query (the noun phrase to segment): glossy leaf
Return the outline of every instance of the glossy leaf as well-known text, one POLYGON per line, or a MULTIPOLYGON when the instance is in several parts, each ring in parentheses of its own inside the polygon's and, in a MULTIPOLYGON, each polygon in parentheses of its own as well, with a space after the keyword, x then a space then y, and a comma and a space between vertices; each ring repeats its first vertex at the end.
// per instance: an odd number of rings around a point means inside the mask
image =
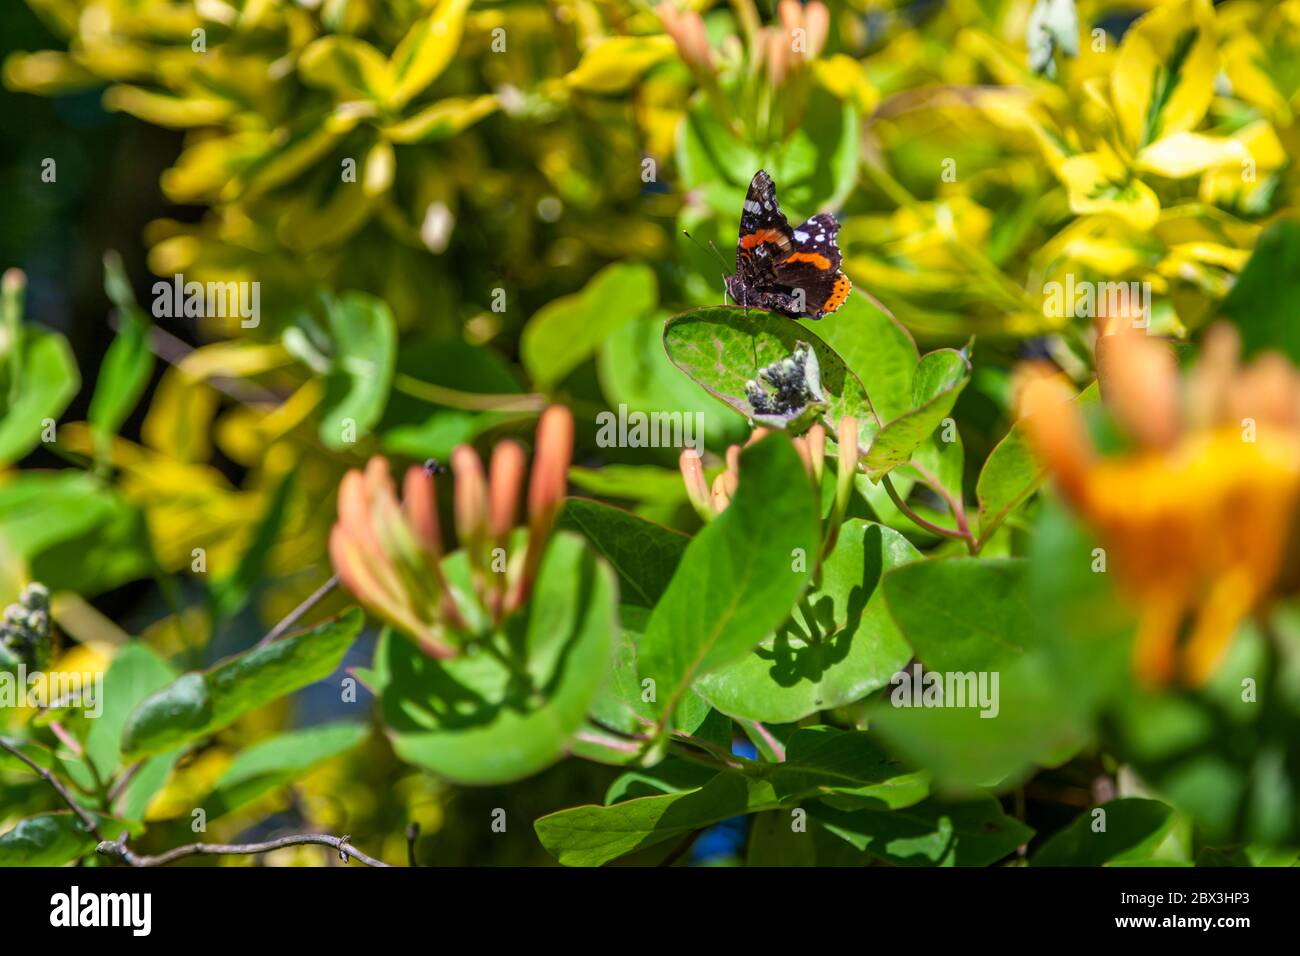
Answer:
POLYGON ((375 425, 383 413, 392 379, 396 349, 396 332, 392 312, 382 300, 360 293, 346 293, 328 302, 328 320, 334 348, 333 362, 326 384, 326 393, 319 431, 321 439, 329 448, 344 449, 375 425))
POLYGON ((861 382, 829 346, 807 329, 787 317, 754 309, 746 310, 736 307, 706 307, 678 315, 669 320, 664 329, 663 343, 672 362, 718 400, 751 420, 756 414, 746 395, 745 382, 755 380, 761 368, 789 357, 801 340, 811 345, 819 363, 822 390, 830 407, 827 417, 834 426, 842 415, 854 415, 860 423, 874 420, 869 399, 861 382))
POLYGON ((1057 832, 1040 847, 1031 860, 1032 866, 1098 866, 1129 861, 1146 862, 1168 831, 1174 815, 1170 807, 1156 800, 1125 798, 1111 801, 1098 808, 1086 810, 1069 826, 1057 832))
POLYGON ((583 724, 588 708, 610 667, 617 629, 617 586, 614 572, 577 537, 561 531, 548 544, 528 610, 508 620, 504 633, 483 638, 495 641, 506 662, 482 648, 442 662, 424 655, 409 641, 389 633, 382 642, 375 660, 384 713, 395 751, 404 759, 457 783, 492 784, 520 779, 545 768, 564 754, 570 738, 583 724))
MULTIPOLYGON (((86 829, 78 817, 68 811, 36 815, 19 820, 13 828, 0 835, 0 867, 45 867, 60 866, 73 860, 93 854, 99 840, 86 829)), ((122 822, 102 815, 96 815, 96 821, 104 838, 109 840, 116 839, 128 826, 122 822)))
POLYGON ((668 587, 650 617, 640 651, 640 675, 655 681, 657 707, 662 715, 669 716, 696 678, 740 658, 785 619, 808 581, 808 565, 819 543, 819 525, 812 491, 798 456, 787 437, 775 434, 747 448, 741 455, 739 489, 726 510, 692 539, 668 587))
POLYGON ((941 349, 923 356, 916 367, 912 382, 912 408, 900 416, 887 422, 873 438, 864 460, 868 475, 876 479, 910 460, 913 454, 936 430, 944 418, 948 417, 970 374, 970 363, 962 353, 949 349, 941 349))
POLYGON ((131 714, 123 731, 122 752, 129 759, 156 754, 216 733, 244 714, 333 674, 359 632, 363 621, 361 611, 354 609, 307 632, 278 640, 229 659, 207 671, 187 673, 140 703, 131 714))
POLYGON ((920 557, 914 547, 899 533, 856 518, 843 524, 834 550, 823 564, 821 586, 807 596, 814 613, 817 636, 812 635, 807 621, 797 614, 740 660, 699 678, 695 689, 718 710, 735 718, 777 723, 795 722, 815 712, 851 704, 881 687, 910 659, 912 652, 890 616, 880 584, 883 574, 920 557))
POLYGON ((623 602, 649 608, 654 606, 667 587, 690 540, 687 536, 619 509, 586 499, 572 498, 566 500, 557 525, 581 534, 609 563, 619 577, 620 598, 623 602))
POLYGON ((997 801, 989 797, 958 803, 945 803, 935 798, 902 810, 888 811, 865 809, 847 813, 822 806, 812 806, 810 815, 832 833, 880 861, 901 866, 987 866, 1009 855, 1033 836, 1033 830, 1003 813, 997 801))

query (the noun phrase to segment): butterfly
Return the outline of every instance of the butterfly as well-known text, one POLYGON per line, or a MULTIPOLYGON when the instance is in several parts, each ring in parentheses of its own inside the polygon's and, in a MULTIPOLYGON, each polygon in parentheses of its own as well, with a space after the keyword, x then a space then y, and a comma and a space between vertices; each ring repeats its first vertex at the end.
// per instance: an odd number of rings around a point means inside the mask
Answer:
POLYGON ((780 313, 795 318, 819 319, 837 310, 846 300, 852 288, 850 280, 840 271, 841 254, 835 238, 840 224, 828 213, 817 214, 792 230, 778 203, 774 181, 766 171, 760 169, 753 177, 748 189, 741 216, 736 273, 725 278, 726 290, 737 304, 780 313))

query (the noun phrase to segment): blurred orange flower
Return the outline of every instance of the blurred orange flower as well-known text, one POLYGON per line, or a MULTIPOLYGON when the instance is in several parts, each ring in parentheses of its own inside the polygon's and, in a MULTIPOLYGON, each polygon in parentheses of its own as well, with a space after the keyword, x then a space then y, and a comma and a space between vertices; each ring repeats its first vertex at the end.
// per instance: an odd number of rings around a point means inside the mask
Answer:
POLYGON ((1101 455, 1092 443, 1070 387, 1058 377, 1029 374, 1022 392, 1021 413, 1029 441, 1076 511, 1095 532, 1139 612, 1134 666, 1140 679, 1153 686, 1179 678, 1195 686, 1209 679, 1241 622, 1276 589, 1285 560, 1300 490, 1300 372, 1279 354, 1262 354, 1244 367, 1239 364, 1240 344, 1234 327, 1223 323, 1208 329, 1198 365, 1183 380, 1169 344, 1131 329, 1103 335, 1098 339, 1097 364, 1103 402, 1133 443, 1129 451, 1101 455))

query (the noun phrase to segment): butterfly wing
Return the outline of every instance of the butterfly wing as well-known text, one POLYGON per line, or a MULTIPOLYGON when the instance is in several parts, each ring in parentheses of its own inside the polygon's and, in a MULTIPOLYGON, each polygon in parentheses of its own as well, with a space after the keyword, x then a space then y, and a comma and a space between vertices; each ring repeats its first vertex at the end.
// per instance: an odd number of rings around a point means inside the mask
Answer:
POLYGON ((797 293, 802 289, 804 308, 801 314, 817 319, 838 309, 847 298, 852 286, 850 281, 840 270, 842 258, 836 237, 840 225, 832 215, 824 213, 812 217, 793 230, 791 251, 775 263, 774 276, 776 284, 797 293))

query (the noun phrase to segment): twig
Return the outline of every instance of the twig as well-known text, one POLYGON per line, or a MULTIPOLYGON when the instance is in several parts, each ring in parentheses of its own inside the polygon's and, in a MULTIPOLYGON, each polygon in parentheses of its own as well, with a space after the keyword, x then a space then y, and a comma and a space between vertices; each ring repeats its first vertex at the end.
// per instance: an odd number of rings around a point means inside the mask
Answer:
POLYGON ((468 410, 514 412, 535 414, 546 408, 547 398, 540 394, 488 394, 463 391, 422 381, 399 371, 393 378, 394 389, 407 395, 430 403, 468 410))
POLYGON ((59 794, 61 798, 79 818, 88 831, 103 843, 104 838, 93 815, 84 809, 72 796, 62 783, 49 772, 4 739, 0 737, 0 748, 16 757, 30 768, 59 794))
POLYGON ((119 859, 133 867, 149 867, 162 866, 183 858, 200 855, 248 855, 265 853, 290 846, 309 845, 323 845, 335 849, 345 861, 351 856, 371 867, 389 867, 390 865, 367 855, 349 842, 350 836, 337 837, 325 834, 297 834, 259 843, 241 844, 213 844, 199 843, 184 845, 154 856, 136 854, 126 847, 125 833, 119 841, 101 841, 96 849, 99 854, 119 859))
POLYGON ((893 485, 889 475, 883 475, 881 480, 892 502, 903 514, 920 527, 936 535, 963 541, 973 553, 974 547, 974 541, 968 531, 965 533, 935 524, 922 517, 910 508, 903 500, 893 485))
POLYGON ((260 639, 254 647, 259 648, 275 641, 291 628, 316 604, 331 592, 339 584, 339 578, 337 573, 330 578, 260 639))

